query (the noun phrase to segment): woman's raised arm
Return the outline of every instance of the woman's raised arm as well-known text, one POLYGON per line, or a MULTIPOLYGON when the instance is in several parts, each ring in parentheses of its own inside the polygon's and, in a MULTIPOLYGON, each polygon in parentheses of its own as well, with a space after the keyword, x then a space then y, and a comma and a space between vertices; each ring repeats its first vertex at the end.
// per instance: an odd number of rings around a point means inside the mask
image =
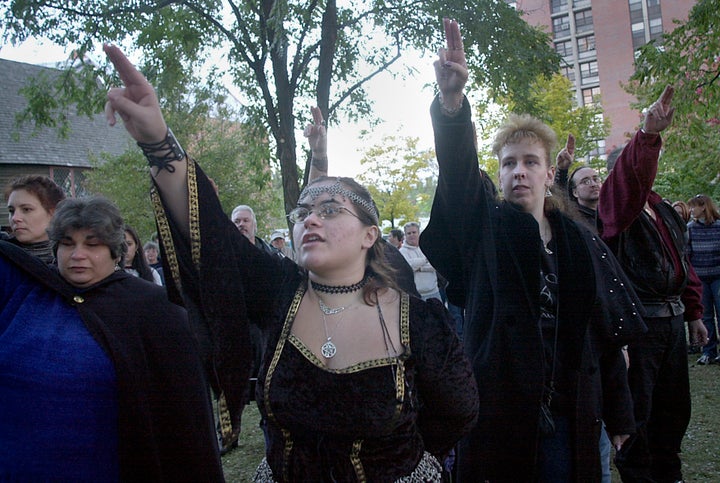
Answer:
POLYGON ((117 46, 105 44, 104 51, 115 67, 124 85, 109 89, 105 111, 109 125, 116 125, 116 113, 122 118, 125 128, 143 150, 151 166, 151 173, 169 210, 169 214, 181 228, 186 235, 189 233, 188 207, 187 166, 186 155, 165 122, 160 108, 158 99, 154 89, 147 80, 135 67, 117 46))

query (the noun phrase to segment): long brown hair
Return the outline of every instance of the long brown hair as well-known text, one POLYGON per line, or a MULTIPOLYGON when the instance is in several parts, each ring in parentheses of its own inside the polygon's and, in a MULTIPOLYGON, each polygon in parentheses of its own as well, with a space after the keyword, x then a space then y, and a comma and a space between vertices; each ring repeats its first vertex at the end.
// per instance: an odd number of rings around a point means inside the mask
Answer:
POLYGON ((697 206, 702 207, 704 220, 706 224, 711 224, 720 219, 720 214, 717 207, 711 198, 703 194, 699 194, 688 200, 688 205, 691 207, 697 206))
POLYGON ((681 200, 673 202, 672 206, 685 222, 685 223, 689 222, 691 217, 690 210, 687 203, 681 200))

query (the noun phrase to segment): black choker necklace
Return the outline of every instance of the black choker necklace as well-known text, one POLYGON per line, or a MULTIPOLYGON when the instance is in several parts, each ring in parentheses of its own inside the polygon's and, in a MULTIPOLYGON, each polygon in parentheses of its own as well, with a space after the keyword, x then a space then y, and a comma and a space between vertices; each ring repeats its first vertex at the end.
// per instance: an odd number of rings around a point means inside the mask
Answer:
POLYGON ((362 280, 352 285, 338 286, 331 286, 318 283, 310 280, 312 287, 315 291, 330 294, 338 294, 351 293, 359 290, 363 288, 367 283, 370 277, 366 275, 362 280))

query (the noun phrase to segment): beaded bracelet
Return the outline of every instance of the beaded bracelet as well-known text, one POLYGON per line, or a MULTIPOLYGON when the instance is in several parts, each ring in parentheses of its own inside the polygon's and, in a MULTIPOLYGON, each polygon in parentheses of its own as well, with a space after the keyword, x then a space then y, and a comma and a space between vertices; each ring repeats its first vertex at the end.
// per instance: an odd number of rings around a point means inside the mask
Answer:
POLYGON ((438 96, 439 98, 440 110, 445 116, 449 117, 453 117, 459 113, 463 106, 462 100, 459 105, 454 107, 450 108, 444 103, 444 99, 441 91, 438 96))
POLYGON ((149 163, 150 167, 157 167, 159 172, 164 169, 171 173, 175 172, 175 167, 169 163, 183 160, 186 154, 170 129, 168 128, 167 133, 164 140, 156 143, 145 143, 137 142, 137 144, 142 150, 149 163), (161 151, 162 155, 156 155, 161 151))

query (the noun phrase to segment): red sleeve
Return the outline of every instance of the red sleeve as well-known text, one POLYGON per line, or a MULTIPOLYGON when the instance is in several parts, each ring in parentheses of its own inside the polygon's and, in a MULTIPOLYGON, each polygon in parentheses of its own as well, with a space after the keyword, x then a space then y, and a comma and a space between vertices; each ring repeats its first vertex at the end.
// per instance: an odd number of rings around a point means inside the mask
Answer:
POLYGON ((685 306, 684 319, 688 322, 701 319, 702 318, 704 309, 701 302, 702 294, 702 285, 691 263, 686 258, 686 264, 688 268, 688 280, 687 285, 681 297, 682 302, 685 306))
POLYGON ((598 216, 602 223, 602 238, 607 241, 616 237, 623 231, 628 228, 641 212, 649 195, 657 173, 659 155, 662 144, 661 137, 656 134, 647 134, 639 130, 632 139, 625 147, 618 158, 614 168, 609 174, 601 189, 598 211, 598 216))

